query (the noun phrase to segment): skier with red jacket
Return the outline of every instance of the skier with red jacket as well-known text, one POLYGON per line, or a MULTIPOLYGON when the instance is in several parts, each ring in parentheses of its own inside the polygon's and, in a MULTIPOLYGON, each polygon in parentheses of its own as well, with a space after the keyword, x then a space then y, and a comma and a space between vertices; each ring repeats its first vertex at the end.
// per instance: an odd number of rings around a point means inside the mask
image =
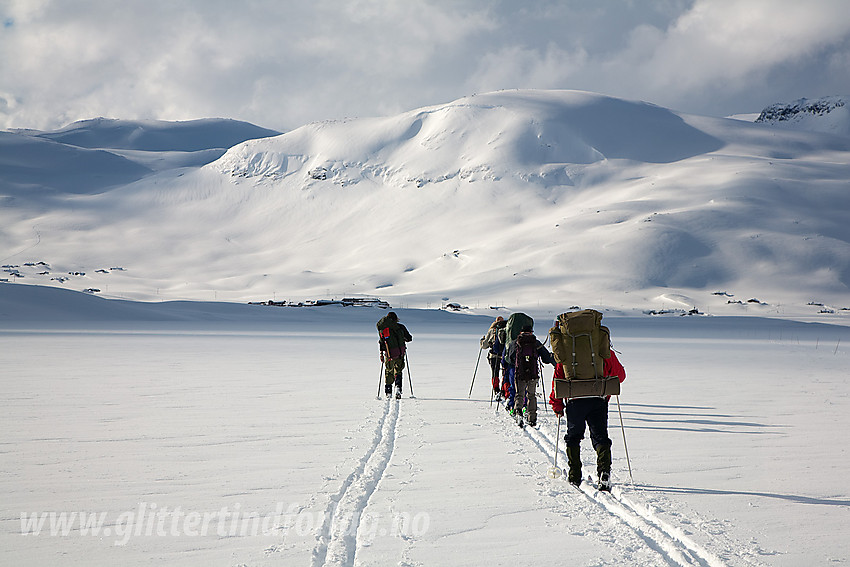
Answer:
MULTIPOLYGON (((586 427, 590 430, 591 442, 597 454, 597 471, 599 482, 597 487, 601 490, 610 490, 610 472, 612 460, 611 449, 612 442, 607 433, 608 411, 608 401, 611 397, 593 396, 571 398, 564 403, 564 399, 555 397, 555 380, 565 379, 564 367, 559 363, 555 368, 549 402, 553 410, 561 418, 566 413, 567 417, 566 450, 568 461, 568 481, 577 486, 582 482, 580 451, 580 443, 584 436, 586 427)), ((604 359, 603 376, 617 376, 622 384, 626 377, 625 370, 612 349, 610 358, 604 359)))

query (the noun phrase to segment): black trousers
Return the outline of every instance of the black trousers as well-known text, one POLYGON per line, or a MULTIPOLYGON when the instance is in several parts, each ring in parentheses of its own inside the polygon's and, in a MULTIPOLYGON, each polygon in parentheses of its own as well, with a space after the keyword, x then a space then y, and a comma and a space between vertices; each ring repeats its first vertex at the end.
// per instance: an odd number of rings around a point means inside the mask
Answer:
POLYGON ((589 397, 569 400, 566 406, 567 430, 565 441, 567 447, 579 447, 587 427, 590 431, 590 436, 594 449, 600 446, 611 446, 612 442, 607 433, 608 411, 608 401, 601 397, 589 397))

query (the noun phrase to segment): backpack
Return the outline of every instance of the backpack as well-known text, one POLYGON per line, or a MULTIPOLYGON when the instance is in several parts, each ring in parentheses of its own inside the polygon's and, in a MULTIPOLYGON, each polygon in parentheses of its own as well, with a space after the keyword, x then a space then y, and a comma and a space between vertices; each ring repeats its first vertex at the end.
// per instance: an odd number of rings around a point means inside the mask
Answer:
POLYGON ((566 379, 597 379, 603 377, 604 359, 610 358, 610 334, 607 328, 601 325, 602 313, 591 309, 586 309, 581 311, 564 313, 558 316, 558 324, 550 330, 550 340, 555 360, 563 366, 566 379))
POLYGON ((498 329, 494 337, 493 343, 491 346, 491 350, 493 354, 500 356, 504 350, 504 346, 501 340, 504 337, 501 334, 501 329, 498 329))
POLYGON ((401 357, 405 354, 406 349, 405 342, 408 340, 409 334, 406 329, 398 322, 387 317, 383 317, 376 325, 379 333, 379 339, 382 345, 382 351, 386 352, 393 359, 401 357))
POLYGON ((539 373, 537 346, 537 339, 533 333, 524 332, 519 334, 516 340, 517 345, 514 362, 516 380, 531 380, 535 382, 538 380, 539 373))
POLYGON ((509 316, 506 325, 506 337, 503 344, 509 344, 515 340, 519 336, 521 329, 527 326, 533 327, 533 318, 523 313, 514 313, 509 316))
POLYGON ((601 324, 603 314, 591 309, 558 315, 558 324, 549 330, 549 338, 552 342, 552 353, 564 369, 564 380, 555 380, 555 398, 577 398, 587 396, 601 396, 618 395, 620 391, 620 379, 615 376, 604 376, 605 358, 611 358, 611 336, 607 328, 601 324))

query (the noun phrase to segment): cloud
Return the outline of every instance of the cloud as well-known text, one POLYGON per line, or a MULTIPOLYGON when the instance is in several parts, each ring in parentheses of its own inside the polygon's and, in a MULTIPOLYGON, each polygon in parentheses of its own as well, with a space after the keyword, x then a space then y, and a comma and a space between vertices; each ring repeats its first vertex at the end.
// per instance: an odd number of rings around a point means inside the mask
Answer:
POLYGON ((0 0, 0 52, 4 53, 0 68, 0 127, 55 128, 77 119, 96 117, 183 119, 217 116, 247 120, 271 128, 288 129, 313 120, 388 114, 446 101, 477 92, 507 88, 573 88, 644 100, 686 111, 721 114, 757 110, 770 103, 792 98, 850 93, 850 21, 843 17, 844 0, 655 0, 612 1, 556 0, 308 0, 235 2, 222 0, 126 0, 117 5, 109 0, 0 0))
MULTIPOLYGON (((815 97, 833 94, 850 94, 850 75, 848 65, 850 20, 839 16, 847 5, 838 0, 801 3, 791 0, 700 0, 668 19, 632 18, 633 25, 620 37, 618 49, 591 48, 583 35, 571 46, 567 41, 536 49, 506 48, 484 59, 469 83, 474 90, 489 89, 500 83, 537 88, 578 88, 649 101, 685 111, 718 114, 760 109, 770 103, 805 96, 815 97)), ((609 20, 597 21, 602 27, 583 34, 613 29, 623 30, 622 22, 612 13, 609 20)))

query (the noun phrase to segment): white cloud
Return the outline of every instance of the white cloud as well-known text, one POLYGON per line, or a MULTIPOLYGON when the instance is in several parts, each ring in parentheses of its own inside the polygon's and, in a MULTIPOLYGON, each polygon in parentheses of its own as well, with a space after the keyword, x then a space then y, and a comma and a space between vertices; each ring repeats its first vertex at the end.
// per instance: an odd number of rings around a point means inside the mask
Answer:
POLYGON ((547 46, 545 50, 527 49, 516 45, 503 48, 497 52, 484 55, 481 59, 477 70, 468 81, 471 90, 480 92, 508 88, 539 88, 543 89, 562 88, 587 65, 588 55, 584 50, 580 49, 575 52, 566 51, 553 43, 547 46))
POLYGON ((324 118, 386 114, 453 99, 475 92, 505 88, 578 88, 645 100, 691 112, 726 113, 756 110, 772 102, 807 96, 850 93, 850 20, 844 17, 844 0, 635 0, 630 2, 569 0, 310 0, 235 2, 220 0, 125 0, 118 4, 107 0, 0 0, 0 90, 0 127, 54 128, 73 120, 101 115, 128 118, 186 119, 207 116, 233 117, 280 130, 324 118))

